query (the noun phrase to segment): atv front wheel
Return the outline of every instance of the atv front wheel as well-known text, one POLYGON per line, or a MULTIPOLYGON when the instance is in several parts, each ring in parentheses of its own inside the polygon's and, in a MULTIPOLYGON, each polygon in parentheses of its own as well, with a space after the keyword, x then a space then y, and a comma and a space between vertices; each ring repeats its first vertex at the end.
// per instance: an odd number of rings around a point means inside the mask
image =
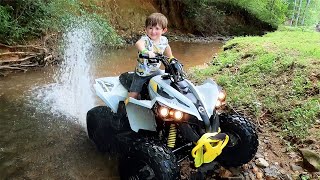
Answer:
POLYGON ((217 157, 217 161, 223 166, 228 167, 235 167, 240 166, 250 161, 255 155, 257 151, 258 147, 258 136, 256 132, 254 124, 245 118, 239 115, 228 115, 224 114, 220 116, 219 115, 221 132, 226 133, 229 137, 229 142, 223 150, 221 154, 217 157))
POLYGON ((120 132, 127 131, 131 130, 129 126, 129 123, 124 113, 123 115, 120 108, 117 114, 113 112, 109 107, 105 106, 98 106, 93 108, 87 112, 87 129, 89 138, 94 142, 98 150, 102 152, 113 152, 117 151, 116 133, 120 132))
POLYGON ((122 180, 132 179, 133 180, 138 180, 142 179, 145 180, 152 179, 165 180, 169 180, 179 179, 179 171, 178 164, 174 155, 171 151, 164 146, 151 140, 145 139, 137 139, 135 140, 131 140, 125 151, 124 151, 119 160, 119 173, 122 180))

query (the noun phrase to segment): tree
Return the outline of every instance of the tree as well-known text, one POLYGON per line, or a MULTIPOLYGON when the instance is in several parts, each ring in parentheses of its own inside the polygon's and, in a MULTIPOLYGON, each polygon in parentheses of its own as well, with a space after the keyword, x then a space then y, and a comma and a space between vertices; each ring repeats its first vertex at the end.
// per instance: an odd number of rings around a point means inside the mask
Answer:
POLYGON ((294 3, 292 17, 290 22, 290 26, 292 26, 295 15, 296 7, 296 1, 298 0, 294 0, 294 3))
POLYGON ((302 20, 301 25, 304 25, 305 18, 308 11, 307 11, 310 4, 310 1, 312 0, 307 0, 307 3, 305 8, 304 11, 302 20))
POLYGON ((300 0, 299 3, 298 11, 297 14, 295 24, 296 27, 298 24, 300 15, 302 3, 302 0, 300 0))
POLYGON ((291 17, 289 18, 290 24, 290 26, 307 26, 314 25, 320 21, 320 13, 319 15, 320 7, 320 1, 318 0, 313 0, 315 1, 309 0, 288 0, 288 9, 290 9, 289 14, 287 14, 287 17, 291 17))

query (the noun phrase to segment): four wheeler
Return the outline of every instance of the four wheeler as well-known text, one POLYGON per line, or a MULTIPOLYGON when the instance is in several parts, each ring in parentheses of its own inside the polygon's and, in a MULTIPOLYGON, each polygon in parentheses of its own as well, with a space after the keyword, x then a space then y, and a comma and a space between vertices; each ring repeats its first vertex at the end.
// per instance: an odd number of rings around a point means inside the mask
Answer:
POLYGON ((148 59, 149 63, 162 62, 165 68, 163 74, 152 77, 148 84, 144 85, 140 100, 128 97, 128 90, 132 82, 133 72, 124 73, 116 77, 107 77, 96 79, 94 86, 97 95, 105 102, 106 106, 99 106, 87 111, 87 125, 88 135, 100 151, 119 154, 119 171, 121 179, 180 179, 179 163, 189 157, 194 163, 195 169, 210 163, 218 163, 226 167, 237 167, 249 162, 254 156, 258 147, 258 138, 254 124, 244 117, 237 114, 230 114, 220 113, 219 108, 225 105, 226 93, 213 80, 208 79, 201 85, 196 86, 186 78, 181 64, 175 59, 169 62, 169 58, 158 54, 154 59, 139 54, 140 58, 148 59))

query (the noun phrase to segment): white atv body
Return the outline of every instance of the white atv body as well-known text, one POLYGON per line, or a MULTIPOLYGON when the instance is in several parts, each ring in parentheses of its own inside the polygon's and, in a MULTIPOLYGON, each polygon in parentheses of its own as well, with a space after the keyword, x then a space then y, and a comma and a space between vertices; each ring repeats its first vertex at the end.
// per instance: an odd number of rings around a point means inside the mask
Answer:
POLYGON ((99 78, 95 80, 94 88, 98 96, 103 100, 106 105, 93 108, 87 113, 87 125, 88 135, 100 151, 116 151, 121 154, 121 158, 119 170, 125 180, 136 177, 140 179, 151 179, 155 177, 162 179, 175 179, 179 177, 178 163, 192 155, 196 168, 200 168, 203 163, 219 162, 222 166, 240 166, 250 161, 256 153, 258 145, 258 137, 253 124, 245 118, 239 115, 220 114, 217 110, 225 104, 225 93, 213 80, 208 79, 201 85, 195 85, 185 78, 182 66, 177 60, 169 62, 167 57, 160 56, 154 59, 162 62, 166 68, 163 74, 152 77, 147 85, 143 87, 140 100, 128 97, 128 90, 131 85, 134 73, 124 73, 119 76, 99 78))
MULTIPOLYGON (((152 110, 156 102, 162 103, 163 104, 170 108, 175 109, 194 116, 200 121, 204 121, 203 120, 199 112, 205 112, 209 118, 212 116, 214 111, 215 105, 218 100, 218 95, 220 91, 218 86, 213 80, 209 79, 199 86, 194 86, 190 81, 186 80, 185 81, 195 96, 190 97, 203 102, 203 107, 201 106, 197 108, 191 100, 170 86, 171 80, 169 79, 163 80, 160 74, 152 78, 148 86, 148 89, 150 100, 138 100, 130 97, 126 107, 128 118, 133 131, 137 132, 141 129, 155 131, 156 127, 155 116, 152 110), (162 89, 163 92, 167 94, 169 98, 162 97, 157 93, 157 89, 162 89)), ((94 86, 96 93, 114 112, 117 112, 119 102, 125 101, 128 95, 128 91, 121 83, 118 76, 116 77, 108 77, 96 79, 94 86)))

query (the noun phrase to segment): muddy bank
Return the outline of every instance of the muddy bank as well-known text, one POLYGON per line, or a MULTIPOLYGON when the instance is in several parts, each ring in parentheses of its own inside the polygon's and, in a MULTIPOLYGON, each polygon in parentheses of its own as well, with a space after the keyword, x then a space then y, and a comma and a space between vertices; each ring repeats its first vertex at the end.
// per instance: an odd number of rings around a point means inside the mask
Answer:
POLYGON ((40 39, 36 39, 27 43, 23 45, 14 45, 10 46, 5 44, 0 43, 0 76, 6 76, 14 72, 25 72, 29 70, 36 70, 43 67, 56 64, 62 61, 61 52, 59 52, 59 43, 61 35, 55 34, 48 34, 40 39))

